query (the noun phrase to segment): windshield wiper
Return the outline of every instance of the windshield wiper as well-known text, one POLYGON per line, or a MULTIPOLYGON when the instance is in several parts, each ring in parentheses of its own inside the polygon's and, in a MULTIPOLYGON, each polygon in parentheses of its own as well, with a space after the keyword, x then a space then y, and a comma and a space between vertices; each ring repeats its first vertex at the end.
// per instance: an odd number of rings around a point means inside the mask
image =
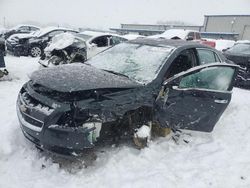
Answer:
POLYGON ((127 75, 113 71, 104 69, 101 70, 103 70, 110 73, 120 76, 122 76, 128 78, 129 78, 127 75))

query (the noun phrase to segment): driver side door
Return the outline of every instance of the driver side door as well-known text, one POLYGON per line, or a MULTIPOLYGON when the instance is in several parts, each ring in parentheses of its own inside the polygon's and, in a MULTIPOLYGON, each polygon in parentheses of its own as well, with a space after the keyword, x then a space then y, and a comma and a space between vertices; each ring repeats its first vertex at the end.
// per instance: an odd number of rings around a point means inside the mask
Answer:
POLYGON ((238 68, 238 66, 220 63, 214 63, 203 66, 198 66, 187 71, 180 73, 165 81, 161 90, 156 100, 155 107, 155 117, 157 121, 159 121, 162 126, 171 128, 176 130, 179 129, 185 129, 206 132, 211 132, 219 119, 231 100, 231 91, 233 86, 233 82, 238 68))

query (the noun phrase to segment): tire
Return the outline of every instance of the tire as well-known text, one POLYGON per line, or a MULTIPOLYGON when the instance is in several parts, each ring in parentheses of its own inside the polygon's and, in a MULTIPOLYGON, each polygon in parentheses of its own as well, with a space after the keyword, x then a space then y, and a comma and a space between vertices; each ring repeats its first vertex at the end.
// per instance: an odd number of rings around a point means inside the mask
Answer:
POLYGON ((42 55, 42 51, 41 47, 37 46, 32 46, 30 50, 30 55, 33 57, 40 57, 42 55))

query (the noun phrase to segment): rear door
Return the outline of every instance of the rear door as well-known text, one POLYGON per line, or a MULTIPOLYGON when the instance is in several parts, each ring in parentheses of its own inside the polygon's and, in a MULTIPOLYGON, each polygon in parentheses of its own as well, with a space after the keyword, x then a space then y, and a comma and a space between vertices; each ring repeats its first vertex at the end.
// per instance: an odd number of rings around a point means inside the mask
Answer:
POLYGON ((214 63, 200 66, 191 69, 183 73, 181 73, 167 80, 164 84, 156 100, 155 109, 155 118, 160 122, 162 126, 169 127, 173 129, 186 129, 207 132, 211 132, 219 119, 231 100, 232 83, 236 74, 238 66, 221 63, 214 63))

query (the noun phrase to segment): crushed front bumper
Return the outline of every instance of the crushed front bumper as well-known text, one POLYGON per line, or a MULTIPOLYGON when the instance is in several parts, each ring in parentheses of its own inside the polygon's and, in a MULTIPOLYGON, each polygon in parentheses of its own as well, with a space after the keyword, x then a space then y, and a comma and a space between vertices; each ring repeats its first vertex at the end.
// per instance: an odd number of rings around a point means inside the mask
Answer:
MULTIPOLYGON (((65 112, 63 107, 55 109, 51 109, 54 107, 50 107, 50 114, 46 114, 47 112, 43 109, 39 110, 36 105, 27 104, 22 94, 19 94, 17 102, 17 113, 21 128, 24 135, 27 139, 35 144, 39 148, 61 154, 66 155, 74 155, 94 147, 94 143, 96 140, 96 134, 100 134, 101 127, 99 122, 97 129, 94 123, 88 123, 87 126, 75 127, 69 127, 56 125, 60 118, 65 112)), ((40 103, 39 106, 44 105, 40 103)), ((56 106, 61 106, 59 105, 53 105, 56 106)))

